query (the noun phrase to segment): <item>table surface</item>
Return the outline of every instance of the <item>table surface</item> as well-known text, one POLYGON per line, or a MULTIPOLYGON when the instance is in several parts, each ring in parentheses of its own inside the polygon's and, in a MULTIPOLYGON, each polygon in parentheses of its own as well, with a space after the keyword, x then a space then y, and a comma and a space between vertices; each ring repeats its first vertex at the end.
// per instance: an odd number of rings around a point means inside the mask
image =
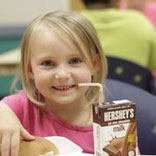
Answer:
POLYGON ((18 47, 17 49, 14 49, 5 53, 1 54, 0 55, 0 59, 1 57, 0 61, 0 65, 5 65, 14 64, 18 64, 19 63, 20 55, 18 47))

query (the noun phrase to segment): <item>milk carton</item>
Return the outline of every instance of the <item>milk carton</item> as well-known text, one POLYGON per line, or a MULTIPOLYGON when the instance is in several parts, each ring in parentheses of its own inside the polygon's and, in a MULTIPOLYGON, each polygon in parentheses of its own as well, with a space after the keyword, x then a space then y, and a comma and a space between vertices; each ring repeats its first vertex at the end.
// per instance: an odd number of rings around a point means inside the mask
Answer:
POLYGON ((137 133, 136 122, 136 104, 128 100, 119 100, 121 101, 106 102, 102 104, 94 104, 93 107, 93 121, 94 135, 95 155, 98 156, 136 156, 136 137, 137 133))

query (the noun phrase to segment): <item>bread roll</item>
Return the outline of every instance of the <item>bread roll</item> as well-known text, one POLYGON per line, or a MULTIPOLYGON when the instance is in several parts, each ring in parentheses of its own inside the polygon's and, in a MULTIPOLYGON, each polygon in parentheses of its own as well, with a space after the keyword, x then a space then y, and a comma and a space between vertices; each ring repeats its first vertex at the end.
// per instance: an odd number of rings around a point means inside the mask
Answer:
POLYGON ((58 149, 53 143, 46 139, 44 138, 38 137, 33 141, 27 141, 21 140, 20 146, 19 149, 19 156, 36 156, 44 154, 49 152, 52 151, 54 152, 54 155, 58 155, 59 154, 59 150, 58 149))

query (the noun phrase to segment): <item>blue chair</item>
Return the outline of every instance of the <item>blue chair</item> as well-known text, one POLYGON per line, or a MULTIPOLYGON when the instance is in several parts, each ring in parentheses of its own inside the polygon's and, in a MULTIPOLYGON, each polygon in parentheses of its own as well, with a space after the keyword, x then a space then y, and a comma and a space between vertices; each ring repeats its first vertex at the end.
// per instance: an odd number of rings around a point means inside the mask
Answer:
POLYGON ((136 103, 137 120, 138 138, 138 143, 141 154, 146 154, 155 155, 156 153, 156 96, 153 95, 137 87, 131 85, 124 82, 119 81, 110 79, 107 79, 105 83, 106 91, 105 93, 106 97, 106 101, 118 100, 127 99, 132 101, 136 103))
POLYGON ((143 89, 151 93, 156 95, 156 90, 154 86, 154 79, 152 74, 150 70, 140 65, 125 59, 115 57, 107 56, 108 66, 108 78, 118 80, 134 85, 143 89))

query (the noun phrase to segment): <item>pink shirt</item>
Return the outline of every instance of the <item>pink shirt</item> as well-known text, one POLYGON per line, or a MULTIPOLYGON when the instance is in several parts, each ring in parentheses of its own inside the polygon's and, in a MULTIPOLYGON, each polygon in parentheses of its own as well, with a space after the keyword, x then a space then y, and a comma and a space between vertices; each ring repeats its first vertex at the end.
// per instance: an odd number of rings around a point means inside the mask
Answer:
POLYGON ((147 3, 143 12, 144 12, 144 13, 153 24, 156 28, 156 4, 154 3, 149 3, 151 2, 147 3))
POLYGON ((79 145, 83 150, 83 152, 88 153, 92 153, 94 152, 93 139, 93 126, 81 127, 73 125, 70 124, 65 122, 60 119, 52 112, 48 110, 44 111, 46 112, 41 114, 41 113, 40 109, 34 104, 28 100, 24 91, 20 91, 18 94, 12 95, 4 98, 1 102, 2 102, 10 106, 13 111, 14 111, 21 122, 22 124, 28 132, 36 136, 43 136, 41 137, 50 136, 62 136, 67 138, 79 145))

